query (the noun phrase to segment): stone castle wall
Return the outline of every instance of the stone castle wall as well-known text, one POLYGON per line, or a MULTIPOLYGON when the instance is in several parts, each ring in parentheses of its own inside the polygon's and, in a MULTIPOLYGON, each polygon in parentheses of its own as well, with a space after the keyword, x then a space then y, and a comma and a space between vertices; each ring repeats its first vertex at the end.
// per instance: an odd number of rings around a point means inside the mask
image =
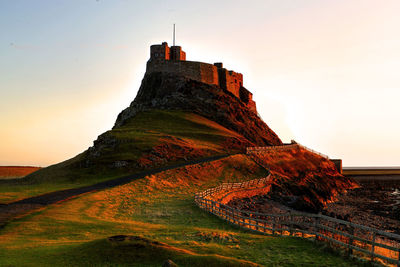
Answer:
POLYGON ((154 59, 147 62, 147 66, 146 73, 158 72, 162 72, 175 73, 186 77, 195 80, 203 82, 208 84, 219 85, 218 74, 217 67, 213 65, 205 63, 192 61, 177 61, 155 60, 154 59))
POLYGON ((152 45, 150 49, 150 58, 158 58, 166 60, 170 60, 170 50, 169 46, 165 43, 161 44, 163 45, 152 45))
POLYGON ((173 73, 195 80, 205 83, 218 86, 223 89, 228 91, 241 100, 252 111, 256 112, 256 107, 255 103, 252 99, 252 95, 248 90, 243 87, 243 75, 223 68, 223 63, 214 63, 214 65, 202 62, 186 61, 186 54, 180 46, 175 46, 169 47, 166 41, 159 45, 152 45, 150 48, 150 58, 147 64, 146 73, 161 72, 173 73))
POLYGON ((256 113, 257 112, 256 108, 256 104, 253 100, 252 97, 252 93, 247 90, 246 88, 242 87, 240 87, 239 91, 239 95, 242 102, 246 104, 249 109, 256 113))
POLYGON ((240 98, 240 89, 243 85, 243 75, 239 73, 237 73, 233 71, 229 71, 224 68, 220 67, 222 68, 218 68, 219 80, 220 87, 227 90, 239 98, 240 98))
POLYGON ((217 85, 230 92, 242 101, 248 108, 254 112, 256 112, 256 104, 252 99, 252 95, 248 90, 243 87, 243 78, 242 74, 227 70, 219 66, 201 62, 189 61, 166 60, 153 58, 147 62, 147 66, 146 73, 159 72, 175 73, 194 80, 213 85, 217 85))

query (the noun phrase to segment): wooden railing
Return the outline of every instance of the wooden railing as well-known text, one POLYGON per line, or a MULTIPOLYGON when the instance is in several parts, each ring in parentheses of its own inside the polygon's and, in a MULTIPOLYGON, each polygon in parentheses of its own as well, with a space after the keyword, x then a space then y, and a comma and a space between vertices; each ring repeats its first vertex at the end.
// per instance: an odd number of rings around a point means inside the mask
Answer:
POLYGON ((214 188, 210 188, 202 192, 196 194, 196 197, 201 197, 207 199, 211 199, 211 198, 215 199, 217 193, 223 193, 223 192, 228 194, 234 190, 241 190, 248 189, 261 186, 269 181, 270 177, 270 175, 269 174, 266 178, 256 179, 250 180, 245 182, 229 183, 224 183, 219 186, 214 188))
POLYGON ((263 152, 274 151, 282 151, 295 148, 298 147, 298 144, 288 144, 286 145, 273 146, 259 147, 247 147, 246 150, 246 154, 255 154, 263 152))
POLYGON ((326 155, 314 150, 303 145, 297 143, 297 145, 298 145, 304 149, 316 154, 320 155, 320 156, 325 158, 328 159, 330 158, 326 155))
POLYGON ((311 152, 319 155, 324 158, 329 159, 330 158, 326 155, 316 151, 298 143, 293 143, 295 144, 288 144, 276 146, 256 147, 247 147, 246 150, 246 154, 256 154, 265 152, 282 151, 288 150, 291 149, 298 147, 302 148, 311 152))
POLYGON ((225 183, 217 187, 208 189, 195 195, 195 202, 201 208, 229 222, 244 228, 261 233, 268 234, 277 235, 298 236, 315 240, 328 242, 333 247, 342 248, 346 249, 349 253, 363 258, 369 257, 371 261, 377 260, 385 264, 395 265, 400 266, 400 235, 395 234, 323 215, 300 212, 295 212, 275 214, 269 214, 237 209, 221 203, 218 199, 221 195, 235 189, 247 189, 268 182, 268 177, 266 178, 252 180, 242 183, 225 183))

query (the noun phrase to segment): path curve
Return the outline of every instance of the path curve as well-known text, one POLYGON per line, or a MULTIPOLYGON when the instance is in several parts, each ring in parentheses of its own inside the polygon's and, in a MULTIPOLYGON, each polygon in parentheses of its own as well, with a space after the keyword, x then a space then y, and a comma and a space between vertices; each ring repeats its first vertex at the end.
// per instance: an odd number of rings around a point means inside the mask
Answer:
POLYGON ((0 204, 0 228, 4 227, 6 223, 12 219, 40 208, 51 204, 69 199, 83 194, 126 184, 134 180, 135 180, 164 171, 190 165, 214 161, 234 155, 239 153, 234 154, 226 154, 188 161, 183 163, 166 166, 153 169, 125 176, 102 182, 87 186, 56 191, 32 197, 27 198, 6 204, 0 204))

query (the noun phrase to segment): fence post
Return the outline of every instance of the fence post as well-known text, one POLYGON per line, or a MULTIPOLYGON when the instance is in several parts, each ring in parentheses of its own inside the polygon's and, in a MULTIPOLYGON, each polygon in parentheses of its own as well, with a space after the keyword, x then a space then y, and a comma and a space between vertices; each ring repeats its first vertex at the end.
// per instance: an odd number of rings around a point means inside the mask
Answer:
POLYGON ((266 225, 267 227, 266 221, 264 218, 263 223, 263 227, 264 225, 263 232, 266 233, 267 231, 267 230, 266 227, 267 229, 266 225))
POLYGON ((315 238, 318 242, 320 240, 319 237, 319 227, 320 217, 318 216, 316 217, 315 218, 314 226, 315 230, 315 238))
MULTIPOLYGON (((354 254, 354 250, 358 250, 362 251, 363 246, 359 247, 359 242, 355 241, 356 237, 355 233, 358 233, 357 229, 365 229, 360 227, 356 224, 333 219, 319 214, 316 215, 298 214, 290 212, 285 214, 277 214, 273 216, 261 213, 253 213, 249 211, 239 210, 232 208, 213 200, 212 193, 220 191, 223 187, 233 188, 234 184, 229 183, 220 187, 208 189, 204 192, 196 193, 194 196, 195 203, 201 208, 222 218, 232 222, 240 227, 244 228, 253 229, 260 232, 266 232, 267 224, 272 226, 272 235, 278 234, 283 235, 284 231, 289 230, 289 236, 295 236, 297 231, 304 228, 297 224, 303 225, 307 221, 308 226, 303 229, 309 229, 311 235, 314 231, 316 241, 325 241, 332 242, 330 237, 339 241, 347 242, 348 255, 354 254), (348 232, 347 238, 341 236, 340 231, 348 232), (342 224, 346 225, 344 230, 340 225, 342 224), (339 231, 329 230, 332 228, 341 230, 339 231), (282 227, 283 225, 289 227, 289 229, 282 227), (324 225, 327 227, 325 231, 324 225)), ((366 239, 371 241, 367 241, 367 247, 371 244, 371 251, 363 251, 370 255, 371 264, 380 254, 375 253, 375 246, 382 246, 375 240, 380 238, 375 236, 380 232, 376 229, 370 227, 368 233, 372 234, 372 239, 366 239)), ((398 251, 397 255, 392 255, 392 259, 397 267, 400 267, 400 251, 397 247, 385 246, 392 251, 398 251)), ((238 183, 239 187, 249 186, 263 182, 268 178, 259 179, 255 179, 244 183, 238 183)), ((383 233, 382 235, 398 239, 398 235, 391 235, 383 233)), ((339 244, 346 248, 344 243, 339 244)), ((304 237, 304 231, 301 236, 304 237)))
POLYGON ((398 251, 398 260, 397 267, 400 267, 400 251, 398 251))
POLYGON ((353 250, 350 246, 354 245, 353 244, 354 228, 352 224, 350 222, 349 228, 350 226, 349 233, 350 235, 349 240, 348 253, 349 255, 353 254, 353 250))
POLYGON ((276 219, 278 217, 275 216, 273 216, 272 232, 272 235, 275 235, 276 219))
POLYGON ((256 226, 256 231, 259 231, 259 226, 258 228, 259 223, 257 219, 255 217, 254 219, 256 226))
POLYGON ((374 252, 375 246, 376 232, 373 232, 372 242, 371 251, 371 262, 375 261, 374 260, 374 256, 375 256, 374 252))
POLYGON ((293 217, 292 213, 290 213, 289 218, 290 218, 289 229, 289 235, 292 236, 293 234, 293 217))

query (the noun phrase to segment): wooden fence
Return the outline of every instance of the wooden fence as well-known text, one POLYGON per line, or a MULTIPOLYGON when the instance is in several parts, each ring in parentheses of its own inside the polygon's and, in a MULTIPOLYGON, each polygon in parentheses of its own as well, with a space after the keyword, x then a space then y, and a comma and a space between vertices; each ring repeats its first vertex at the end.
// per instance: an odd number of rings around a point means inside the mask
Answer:
POLYGON ((292 144, 288 144, 276 146, 258 147, 247 147, 246 150, 246 154, 256 154, 266 152, 279 151, 283 151, 299 147, 309 151, 327 159, 329 159, 330 158, 326 155, 316 151, 298 143, 294 143, 292 144))
POLYGON ((277 235, 298 236, 315 240, 328 242, 333 247, 346 249, 349 253, 362 258, 369 257, 371 261, 377 261, 389 265, 400 266, 400 235, 395 234, 323 215, 300 212, 295 212, 276 214, 269 214, 237 209, 231 207, 220 203, 217 197, 232 190, 239 189, 247 189, 268 182, 268 177, 266 178, 252 180, 242 183, 225 183, 217 187, 208 189, 195 195, 195 202, 201 208, 229 222, 244 228, 261 233, 268 234, 277 235))
POLYGON ((246 150, 246 154, 255 154, 264 152, 275 151, 282 151, 295 148, 300 146, 297 144, 288 144, 286 145, 273 146, 259 147, 247 147, 246 150))

